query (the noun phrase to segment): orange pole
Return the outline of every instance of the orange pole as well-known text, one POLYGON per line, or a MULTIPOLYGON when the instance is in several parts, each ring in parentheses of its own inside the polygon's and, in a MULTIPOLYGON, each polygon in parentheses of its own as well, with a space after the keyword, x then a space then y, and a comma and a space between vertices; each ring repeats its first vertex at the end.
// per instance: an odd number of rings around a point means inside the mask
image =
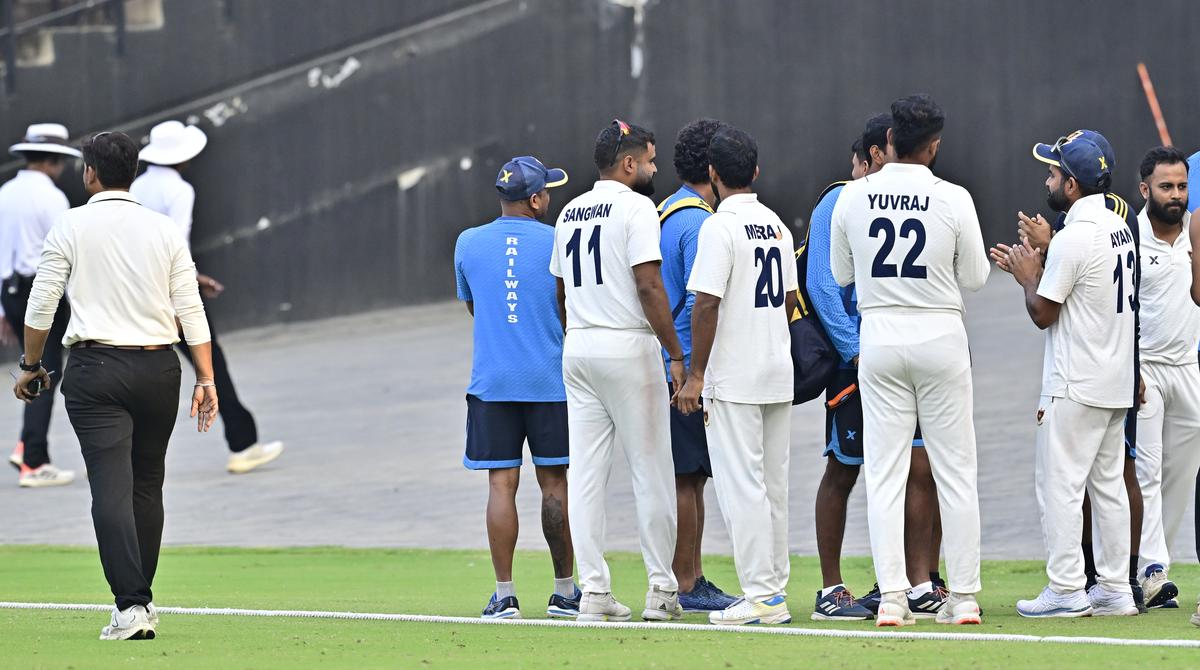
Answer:
POLYGON ((1137 68, 1148 104, 1155 121, 1156 125, 1162 144, 1168 146, 1172 145, 1171 139, 1159 104, 1147 68, 1144 63, 1138 63, 1137 68))

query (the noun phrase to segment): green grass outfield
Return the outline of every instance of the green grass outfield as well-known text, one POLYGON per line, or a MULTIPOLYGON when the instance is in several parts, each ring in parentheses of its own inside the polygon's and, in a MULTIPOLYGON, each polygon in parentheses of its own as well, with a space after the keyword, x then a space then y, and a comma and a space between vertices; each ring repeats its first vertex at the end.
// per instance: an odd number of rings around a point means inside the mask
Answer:
MULTIPOLYGON (((678 631, 576 629, 313 619, 164 615, 157 640, 102 644, 95 638, 109 616, 99 612, 0 610, 0 668, 339 668, 414 667, 565 668, 828 667, 1013 668, 1017 667, 1200 668, 1200 650, 1004 642, 867 640, 678 631)), ((156 584, 156 604, 164 606, 311 610, 476 616, 491 593, 493 579, 488 554, 482 551, 174 548, 164 551, 156 584)), ((985 562, 982 627, 950 627, 923 620, 903 631, 1189 639, 1200 640, 1200 629, 1188 623, 1200 577, 1196 566, 1178 566, 1172 574, 1182 590, 1180 610, 1155 611, 1143 617, 1034 621, 1020 619, 1013 610, 1016 599, 1034 596, 1045 583, 1041 563, 1028 561, 985 562)), ((0 548, 0 601, 111 604, 94 548, 7 546, 0 548)), ((515 580, 526 618, 542 617, 552 584, 548 556, 525 551, 518 556, 515 580)), ((793 558, 790 605, 798 627, 874 631, 869 623, 819 624, 808 620, 819 577, 815 558, 793 558)), ((639 612, 647 584, 639 556, 617 553, 610 558, 617 597, 639 612)), ((731 560, 716 556, 706 562, 706 575, 727 589, 737 590, 731 560)), ((869 559, 851 559, 846 574, 856 592, 866 591, 872 580, 869 559)), ((688 615, 684 622, 703 623, 702 615, 688 615)))

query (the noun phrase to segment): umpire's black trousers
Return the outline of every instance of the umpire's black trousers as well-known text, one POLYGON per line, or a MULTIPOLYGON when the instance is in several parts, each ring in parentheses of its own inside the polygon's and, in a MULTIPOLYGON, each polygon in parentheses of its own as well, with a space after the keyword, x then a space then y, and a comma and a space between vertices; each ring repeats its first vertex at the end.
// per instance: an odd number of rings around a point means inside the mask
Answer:
MULTIPOLYGON (((225 437, 230 452, 241 452, 258 442, 257 426, 254 417, 246 407, 241 403, 228 370, 228 365, 211 320, 210 313, 206 306, 206 317, 210 330, 215 389, 220 402, 220 418, 223 424, 225 437)), ((189 349, 181 333, 178 349, 194 367, 189 349)))
POLYGON ((172 349, 140 351, 105 349, 73 349, 70 355, 63 385, 66 409, 79 441, 86 466, 92 497, 92 515, 103 569, 119 610, 152 601, 151 585, 157 568, 163 525, 162 492, 165 456, 178 409, 181 374, 180 361, 172 349))
MULTIPOLYGON (((24 445, 24 464, 33 470, 50 461, 48 450, 48 433, 54 401, 54 393, 46 392, 24 407, 23 421, 20 439, 24 445)), ((24 319, 34 277, 14 274, 0 285, 0 304, 4 309, 6 319, 15 331, 20 345, 24 347, 24 319)), ((45 346, 42 361, 46 370, 57 375, 62 373, 63 355, 62 343, 70 318, 70 310, 64 298, 59 304, 45 346)), ((55 376, 53 389, 57 389, 61 376, 55 376)))

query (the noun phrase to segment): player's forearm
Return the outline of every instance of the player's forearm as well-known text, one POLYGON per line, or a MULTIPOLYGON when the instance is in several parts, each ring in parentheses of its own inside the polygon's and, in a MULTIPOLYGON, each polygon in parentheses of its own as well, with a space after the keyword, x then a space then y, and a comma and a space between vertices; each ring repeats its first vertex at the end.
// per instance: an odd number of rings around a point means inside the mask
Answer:
POLYGON ((683 357, 682 348, 671 317, 667 297, 659 276, 656 280, 640 281, 637 289, 639 301, 646 317, 662 346, 668 353, 671 358, 679 360, 683 357))
POLYGON ((1037 283, 1030 283, 1024 287, 1027 312, 1036 326, 1040 329, 1046 329, 1057 320, 1059 312, 1059 305, 1037 294, 1037 283))
POLYGON ((44 330, 33 328, 27 324, 24 328, 24 357, 27 364, 32 364, 41 360, 49 334, 49 330, 44 330))
POLYGON ((715 338, 715 333, 719 309, 720 298, 705 293, 697 293, 692 316, 692 341, 691 364, 688 375, 702 381, 705 372, 715 338))

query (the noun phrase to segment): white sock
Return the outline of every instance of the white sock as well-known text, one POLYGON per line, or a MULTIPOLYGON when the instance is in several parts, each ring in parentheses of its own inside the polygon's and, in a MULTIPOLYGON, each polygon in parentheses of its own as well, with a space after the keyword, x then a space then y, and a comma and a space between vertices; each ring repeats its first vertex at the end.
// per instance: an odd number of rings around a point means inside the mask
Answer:
POLYGON ((932 581, 927 581, 913 587, 909 592, 910 596, 915 598, 930 593, 932 590, 932 581))
POLYGON ((502 600, 507 597, 515 597, 515 591, 513 581, 503 582, 496 581, 496 595, 498 600, 502 600))
POLYGON ((557 594, 567 598, 573 597, 575 592, 575 586, 573 576, 569 576, 561 579, 557 578, 554 579, 554 592, 557 594))
POLYGON ((833 586, 828 587, 821 589, 821 596, 822 598, 826 597, 835 590, 840 587, 844 587, 844 583, 840 583, 833 586))

